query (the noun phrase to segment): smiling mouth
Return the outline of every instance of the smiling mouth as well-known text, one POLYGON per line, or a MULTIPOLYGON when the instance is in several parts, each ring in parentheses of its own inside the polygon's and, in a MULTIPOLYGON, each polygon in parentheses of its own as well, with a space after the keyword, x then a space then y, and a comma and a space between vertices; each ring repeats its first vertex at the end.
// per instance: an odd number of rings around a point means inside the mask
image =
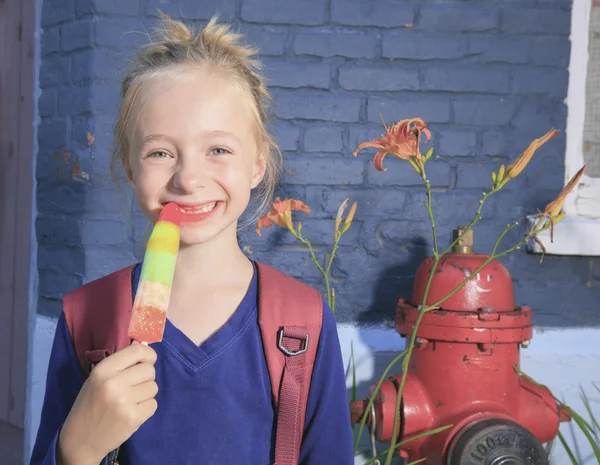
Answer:
POLYGON ((184 215, 190 215, 203 213, 207 213, 213 210, 218 203, 219 202, 212 202, 200 205, 188 207, 179 205, 180 212, 184 215))

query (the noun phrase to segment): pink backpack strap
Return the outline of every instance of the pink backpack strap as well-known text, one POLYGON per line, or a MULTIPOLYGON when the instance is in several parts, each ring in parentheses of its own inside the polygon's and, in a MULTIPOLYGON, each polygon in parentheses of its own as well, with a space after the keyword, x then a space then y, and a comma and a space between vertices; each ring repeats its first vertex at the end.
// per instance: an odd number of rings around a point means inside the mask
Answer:
POLYGON ((297 465, 303 436, 305 415, 314 364, 321 331, 323 311, 322 296, 317 290, 265 264, 257 263, 258 271, 258 291, 259 324, 270 378, 276 413, 276 426, 275 465, 297 465))
POLYGON ((68 329, 74 344, 75 353, 84 372, 88 374, 93 366, 109 355, 129 345, 130 342, 127 333, 132 305, 132 265, 111 274, 88 283, 63 297, 63 311, 68 329))

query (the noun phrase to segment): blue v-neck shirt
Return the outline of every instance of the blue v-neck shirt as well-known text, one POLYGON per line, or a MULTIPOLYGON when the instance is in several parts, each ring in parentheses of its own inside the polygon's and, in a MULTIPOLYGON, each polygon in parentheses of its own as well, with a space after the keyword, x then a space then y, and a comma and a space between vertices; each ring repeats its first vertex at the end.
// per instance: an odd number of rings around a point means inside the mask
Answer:
MULTIPOLYGON (((156 373, 158 410, 123 446, 119 457, 121 465, 174 464, 181 465, 226 464, 271 465, 274 459, 275 425, 271 388, 258 321, 257 301, 258 289, 256 269, 250 287, 239 307, 226 324, 198 347, 167 319, 163 341, 152 345, 157 354, 156 373)), ((300 456, 300 465, 351 465, 354 461, 348 399, 345 384, 344 370, 334 317, 324 301, 323 323, 308 400, 303 443, 300 456)), ((61 313, 57 327, 48 370, 46 391, 38 434, 30 465, 56 465, 56 443, 60 430, 85 380, 82 374, 64 318, 61 313)), ((133 286, 135 294, 141 265, 134 272, 133 286)))

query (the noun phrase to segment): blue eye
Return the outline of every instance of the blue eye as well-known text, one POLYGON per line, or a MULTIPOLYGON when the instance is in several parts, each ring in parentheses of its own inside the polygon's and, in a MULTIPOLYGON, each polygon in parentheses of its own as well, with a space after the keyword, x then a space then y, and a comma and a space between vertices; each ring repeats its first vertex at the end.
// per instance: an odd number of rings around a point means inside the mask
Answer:
POLYGON ((210 153, 213 155, 223 155, 228 153, 232 153, 230 151, 224 148, 220 147, 215 147, 217 148, 213 148, 210 153))
POLYGON ((152 157, 163 158, 171 156, 166 152, 162 151, 157 151, 152 153, 151 152, 150 157, 152 157))

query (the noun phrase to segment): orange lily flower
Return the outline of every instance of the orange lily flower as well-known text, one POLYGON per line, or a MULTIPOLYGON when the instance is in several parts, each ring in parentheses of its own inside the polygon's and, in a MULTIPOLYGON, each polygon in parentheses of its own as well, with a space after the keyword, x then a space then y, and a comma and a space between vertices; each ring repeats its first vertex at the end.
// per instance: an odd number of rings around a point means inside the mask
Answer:
POLYGON ((567 184, 560 193, 555 200, 549 203, 546 207, 544 213, 545 214, 552 218, 554 218, 558 216, 563 206, 567 196, 574 188, 578 184, 580 179, 583 175, 587 165, 584 165, 567 184))
POLYGON ((510 179, 514 178, 523 171, 533 156, 537 149, 544 145, 549 140, 557 135, 559 131, 553 128, 540 138, 537 138, 532 141, 528 147, 506 170, 504 177, 504 179, 510 179))
POLYGON ((413 158, 417 160, 418 165, 422 165, 422 160, 419 148, 421 133, 425 134, 427 141, 431 136, 430 131, 427 129, 426 124, 421 118, 404 119, 394 125, 385 125, 387 134, 382 137, 369 142, 365 142, 359 145, 353 154, 356 157, 359 151, 366 148, 374 148, 379 149, 374 158, 374 165, 377 170, 381 171, 385 171, 382 165, 383 160, 388 153, 397 158, 407 160, 413 164, 413 158))
POLYGON ((256 227, 256 231, 259 236, 261 236, 261 227, 270 227, 273 223, 281 227, 285 227, 291 231, 295 230, 292 220, 292 211, 302 211, 307 214, 311 213, 310 207, 303 202, 298 200, 292 199, 281 200, 278 196, 275 201, 271 205, 271 211, 257 220, 256 227))

